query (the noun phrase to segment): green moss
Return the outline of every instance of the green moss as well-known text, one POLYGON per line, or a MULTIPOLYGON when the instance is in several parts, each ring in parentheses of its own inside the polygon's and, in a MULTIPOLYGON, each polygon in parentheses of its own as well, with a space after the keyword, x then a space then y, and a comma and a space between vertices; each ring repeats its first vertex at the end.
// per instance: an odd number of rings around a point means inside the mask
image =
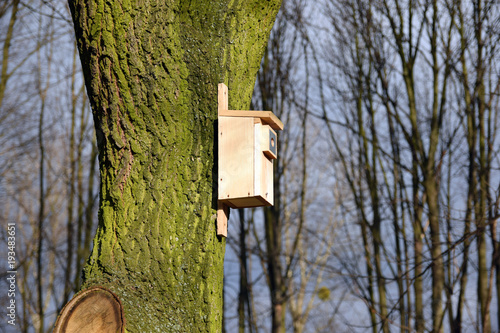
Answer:
POLYGON ((222 291, 224 251, 225 241, 217 239, 215 232, 216 193, 212 191, 215 177, 214 162, 214 122, 217 117, 217 84, 222 81, 228 83, 232 93, 230 101, 235 108, 248 106, 256 72, 271 24, 263 21, 278 10, 273 1, 262 2, 267 7, 263 10, 252 7, 256 2, 219 1, 215 2, 147 1, 140 5, 129 1, 102 1, 72 0, 70 5, 88 13, 74 12, 80 48, 89 95, 95 116, 99 142, 102 181, 99 226, 92 255, 85 269, 85 285, 97 284, 107 286, 119 296, 124 303, 128 332, 220 332, 222 316, 222 291), (256 29, 257 23, 266 29, 256 29))

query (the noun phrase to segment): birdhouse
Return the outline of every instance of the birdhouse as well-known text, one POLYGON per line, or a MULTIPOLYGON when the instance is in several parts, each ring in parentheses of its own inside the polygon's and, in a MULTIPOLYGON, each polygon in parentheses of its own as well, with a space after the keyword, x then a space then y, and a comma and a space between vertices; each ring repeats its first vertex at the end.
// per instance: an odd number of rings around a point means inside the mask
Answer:
POLYGON ((229 208, 243 208, 265 206, 272 206, 274 201, 273 178, 273 160, 277 158, 277 139, 276 130, 283 130, 283 123, 270 111, 252 111, 228 110, 228 88, 223 84, 219 84, 218 91, 218 199, 219 203, 217 235, 227 236, 227 213, 229 208))

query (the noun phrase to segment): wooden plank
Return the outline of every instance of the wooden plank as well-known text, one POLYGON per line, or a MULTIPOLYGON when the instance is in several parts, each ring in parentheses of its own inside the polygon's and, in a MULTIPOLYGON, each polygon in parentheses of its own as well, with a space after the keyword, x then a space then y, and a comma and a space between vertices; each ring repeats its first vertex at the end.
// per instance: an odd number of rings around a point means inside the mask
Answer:
POLYGON ((262 139, 261 134, 262 136, 262 127, 266 126, 259 122, 254 124, 254 147, 253 151, 254 157, 254 166, 253 164, 254 172, 254 196, 261 195, 263 190, 261 179, 262 179, 262 174, 266 171, 261 168, 262 164, 262 159, 265 158, 262 152, 261 143, 262 139))
POLYGON ((254 123, 253 118, 243 118, 219 117, 219 152, 218 167, 219 171, 218 186, 218 196, 219 200, 237 197, 246 197, 254 195, 254 173, 253 169, 254 165, 254 123))
POLYGON ((222 202, 232 208, 248 208, 257 207, 272 206, 272 203, 268 202, 266 199, 259 195, 255 196, 242 198, 234 198, 227 200, 221 200, 218 202, 222 202))
POLYGON ((264 123, 269 125, 275 130, 283 130, 284 126, 280 119, 271 111, 255 111, 233 110, 229 110, 221 108, 219 110, 219 116, 236 117, 245 117, 260 118, 264 123))
POLYGON ((262 124, 255 124, 255 137, 256 137, 254 155, 255 180, 254 184, 255 188, 255 196, 259 195, 268 205, 273 205, 274 194, 273 191, 273 161, 267 157, 264 151, 263 146, 267 140, 268 145, 269 143, 269 126, 262 124))
POLYGON ((229 212, 229 206, 228 206, 221 201, 218 201, 217 220, 217 236, 220 236, 227 237, 227 231, 229 212))
POLYGON ((229 109, 228 108, 228 88, 224 83, 220 83, 218 86, 218 108, 219 116, 221 111, 229 109))
POLYGON ((268 158, 262 153, 262 157, 260 162, 262 171, 260 182, 261 184, 261 191, 262 191, 261 195, 266 201, 268 206, 274 206, 274 191, 273 160, 268 158))

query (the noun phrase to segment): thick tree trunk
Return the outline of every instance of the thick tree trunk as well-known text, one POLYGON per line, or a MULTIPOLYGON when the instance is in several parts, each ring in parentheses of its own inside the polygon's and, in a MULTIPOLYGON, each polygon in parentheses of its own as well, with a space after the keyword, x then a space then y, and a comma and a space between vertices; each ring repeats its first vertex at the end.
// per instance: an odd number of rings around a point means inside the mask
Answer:
POLYGON ((173 332, 220 331, 222 320, 222 294, 224 241, 216 237, 215 229, 216 191, 214 187, 217 168, 214 164, 214 130, 217 117, 217 83, 225 82, 231 90, 230 108, 236 109, 248 107, 257 71, 280 1, 170 1, 166 2, 146 1, 140 4, 126 1, 70 0, 71 7, 89 97, 93 110, 98 142, 101 177, 101 198, 98 229, 90 259, 84 271, 84 287, 99 285, 108 287, 119 297, 124 307, 127 330, 131 332, 173 332))

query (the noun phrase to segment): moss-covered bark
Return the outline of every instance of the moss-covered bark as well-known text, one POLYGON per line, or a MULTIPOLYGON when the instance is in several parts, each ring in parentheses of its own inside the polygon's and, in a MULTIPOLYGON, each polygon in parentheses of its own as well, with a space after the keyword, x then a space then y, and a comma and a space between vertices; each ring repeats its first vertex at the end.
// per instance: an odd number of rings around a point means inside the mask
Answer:
POLYGON ((98 229, 90 259, 84 271, 85 287, 96 285, 106 286, 116 293, 124 304, 127 332, 220 332, 222 319, 222 295, 224 240, 218 239, 215 232, 216 200, 214 153, 214 130, 217 117, 217 83, 225 82, 231 89, 230 108, 247 108, 264 48, 281 0, 161 1, 149 0, 139 1, 69 0, 88 92, 93 111, 98 140, 101 177, 101 198, 98 229))

